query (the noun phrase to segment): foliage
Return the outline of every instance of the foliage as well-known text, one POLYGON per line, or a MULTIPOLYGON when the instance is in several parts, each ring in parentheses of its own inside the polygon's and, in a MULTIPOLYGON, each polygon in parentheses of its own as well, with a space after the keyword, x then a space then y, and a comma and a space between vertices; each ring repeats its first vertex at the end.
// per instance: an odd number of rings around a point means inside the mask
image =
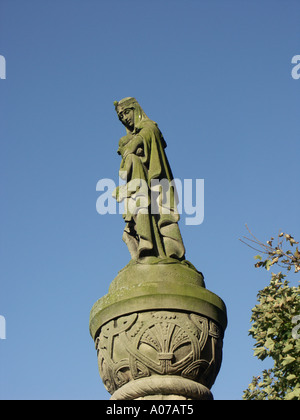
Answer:
MULTIPOLYGON (((295 325, 296 323, 300 324, 300 287, 291 286, 284 273, 280 272, 276 274, 272 273, 270 284, 258 292, 258 304, 252 309, 251 326, 249 333, 255 340, 254 356, 261 360, 272 358, 274 363, 273 368, 263 371, 261 376, 254 377, 251 383, 244 392, 243 400, 300 400, 300 336, 298 332, 300 325, 295 325)), ((260 253, 265 255, 265 259, 260 255, 256 256, 255 267, 263 267, 269 271, 272 266, 278 265, 290 272, 293 267, 296 274, 300 271, 300 254, 298 248, 293 252, 293 247, 298 244, 292 236, 284 233, 279 233, 277 245, 273 246, 274 237, 266 245, 256 239, 249 230, 252 238, 244 238, 248 242, 242 241, 252 248, 256 249, 253 245, 258 246, 260 253)))

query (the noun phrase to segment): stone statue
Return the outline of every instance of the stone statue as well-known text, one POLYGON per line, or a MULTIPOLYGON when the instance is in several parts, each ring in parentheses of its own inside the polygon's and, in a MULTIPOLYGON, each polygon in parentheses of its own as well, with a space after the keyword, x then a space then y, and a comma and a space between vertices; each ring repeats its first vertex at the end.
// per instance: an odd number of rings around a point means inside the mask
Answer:
POLYGON ((176 206, 177 196, 172 182, 173 176, 165 153, 166 143, 156 123, 149 119, 135 98, 129 97, 113 103, 119 118, 126 129, 126 135, 120 139, 118 151, 122 158, 120 169, 120 177, 127 183, 115 189, 114 195, 118 202, 125 201, 125 212, 124 217, 126 224, 123 235, 123 240, 127 245, 133 260, 140 260, 149 257, 163 259, 174 258, 181 261, 185 259, 185 251, 178 225, 179 217, 176 206), (164 182, 159 185, 160 180, 164 182))
POLYGON ((113 194, 118 202, 124 202, 124 212, 125 226, 123 238, 129 249, 132 259, 118 274, 109 285, 108 293, 93 305, 90 315, 90 332, 96 346, 99 372, 105 387, 112 395, 111 400, 212 400, 213 396, 210 390, 218 374, 222 359, 223 336, 227 325, 226 305, 218 296, 206 289, 203 275, 189 262, 185 260, 185 251, 178 225, 179 217, 176 205, 177 201, 172 174, 165 152, 166 143, 156 123, 148 118, 136 100, 130 97, 114 103, 119 118, 126 129, 126 135, 120 139, 118 152, 121 156, 120 177, 126 183, 116 188, 113 194))

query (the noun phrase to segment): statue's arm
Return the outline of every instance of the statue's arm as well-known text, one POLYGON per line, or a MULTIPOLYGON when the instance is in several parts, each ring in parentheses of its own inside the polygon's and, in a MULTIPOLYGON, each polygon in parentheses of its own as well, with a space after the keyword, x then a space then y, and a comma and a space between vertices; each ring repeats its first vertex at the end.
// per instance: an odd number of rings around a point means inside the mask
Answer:
POLYGON ((143 146, 144 140, 143 142, 143 137, 139 135, 137 135, 127 144, 123 154, 123 158, 125 158, 130 154, 135 154, 139 148, 142 148, 143 146))

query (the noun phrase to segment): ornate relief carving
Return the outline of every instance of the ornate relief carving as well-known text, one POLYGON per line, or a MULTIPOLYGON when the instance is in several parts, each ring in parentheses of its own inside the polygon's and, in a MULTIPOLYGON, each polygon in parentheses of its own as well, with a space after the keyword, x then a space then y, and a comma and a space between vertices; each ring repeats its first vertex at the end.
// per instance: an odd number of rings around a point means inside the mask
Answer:
POLYGON ((111 394, 130 381, 149 377, 154 375, 175 376, 191 380, 210 388, 214 382, 220 368, 222 356, 222 345, 223 333, 217 324, 205 317, 193 313, 189 314, 181 312, 162 311, 158 311, 134 313, 113 320, 103 326, 95 342, 98 355, 98 363, 100 374, 106 388, 111 394))

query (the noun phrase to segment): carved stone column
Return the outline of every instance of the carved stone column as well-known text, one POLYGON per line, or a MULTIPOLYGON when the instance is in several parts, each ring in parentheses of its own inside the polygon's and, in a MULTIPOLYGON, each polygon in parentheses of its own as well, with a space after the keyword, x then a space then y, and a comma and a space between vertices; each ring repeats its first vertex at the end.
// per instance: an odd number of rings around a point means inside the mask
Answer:
POLYGON ((91 311, 90 318, 90 331, 97 348, 99 372, 106 389, 112 394, 111 400, 157 399, 162 400, 167 399, 202 400, 213 399, 210 389, 214 382, 221 366, 223 337, 227 324, 226 307, 220 298, 205 288, 202 274, 175 259, 173 264, 130 264, 122 270, 110 285, 108 294, 96 302, 91 311))

